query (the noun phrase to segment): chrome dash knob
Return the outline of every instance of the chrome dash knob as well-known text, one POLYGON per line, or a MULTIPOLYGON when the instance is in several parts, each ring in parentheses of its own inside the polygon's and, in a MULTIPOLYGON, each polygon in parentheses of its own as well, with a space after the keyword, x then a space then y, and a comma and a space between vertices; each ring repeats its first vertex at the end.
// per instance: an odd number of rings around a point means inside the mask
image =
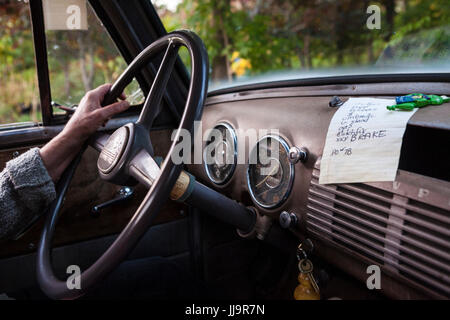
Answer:
POLYGON ((306 149, 302 148, 299 148, 295 146, 294 146, 289 149, 289 159, 290 163, 295 164, 300 161, 304 163, 307 159, 307 153, 306 149))

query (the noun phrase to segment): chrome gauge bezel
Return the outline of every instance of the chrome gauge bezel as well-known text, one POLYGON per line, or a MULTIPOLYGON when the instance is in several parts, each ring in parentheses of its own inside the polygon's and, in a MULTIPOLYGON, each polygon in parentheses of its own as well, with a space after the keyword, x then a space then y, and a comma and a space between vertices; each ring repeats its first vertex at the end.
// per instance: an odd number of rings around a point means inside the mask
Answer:
MULTIPOLYGON (((232 148, 234 152, 233 161, 230 172, 224 179, 220 180, 214 178, 209 169, 206 159, 206 143, 203 152, 203 156, 204 168, 207 175, 211 182, 217 185, 221 186, 225 184, 230 181, 233 176, 234 175, 237 163, 237 137, 234 129, 229 123, 225 122, 218 122, 212 129, 217 129, 222 126, 225 127, 226 131, 230 133, 232 140, 233 144, 232 148)), ((212 136, 208 135, 206 142, 208 142, 212 136)))
MULTIPOLYGON (((253 201, 259 206, 266 209, 272 209, 280 207, 289 197, 291 193, 293 186, 295 175, 295 165, 289 162, 289 169, 290 171, 287 191, 285 193, 278 202, 270 204, 263 203, 257 199, 254 193, 250 180, 250 163, 247 163, 247 169, 246 173, 247 185, 249 192, 253 201)), ((278 141, 280 145, 284 148, 288 156, 290 147, 287 141, 279 135, 270 134, 264 136, 260 139, 257 142, 250 151, 250 156, 255 150, 260 142, 268 138, 274 139, 278 141)))

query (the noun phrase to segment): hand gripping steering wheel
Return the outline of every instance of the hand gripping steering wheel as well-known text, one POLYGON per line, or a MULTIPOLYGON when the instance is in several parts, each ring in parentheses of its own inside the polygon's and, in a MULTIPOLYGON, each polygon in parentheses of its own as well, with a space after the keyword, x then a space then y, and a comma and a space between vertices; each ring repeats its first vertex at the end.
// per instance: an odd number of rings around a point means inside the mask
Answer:
POLYGON ((116 130, 111 136, 103 135, 96 138, 92 146, 101 152, 97 164, 101 178, 117 184, 126 184, 131 179, 135 179, 149 188, 148 193, 127 225, 113 243, 94 264, 80 274, 80 289, 69 289, 65 281, 59 280, 54 274, 51 262, 51 244, 61 205, 69 184, 82 155, 83 150, 66 170, 57 185, 57 198, 50 207, 37 252, 37 279, 42 290, 50 297, 56 299, 76 299, 84 294, 112 271, 127 256, 147 230, 161 207, 170 195, 172 199, 178 199, 187 187, 179 177, 182 169, 181 164, 175 164, 171 159, 174 148, 180 137, 180 129, 191 130, 194 121, 200 119, 207 92, 208 76, 208 58, 206 50, 200 38, 192 32, 183 30, 173 32, 153 42, 136 57, 113 85, 104 100, 104 106, 114 102, 140 70, 146 67, 151 59, 159 53, 165 53, 137 122, 127 124, 116 130), (180 46, 185 46, 190 53, 191 65, 191 79, 184 111, 177 132, 165 161, 160 168, 153 158, 153 150, 149 133, 153 122, 158 113, 161 101, 176 60, 180 46))

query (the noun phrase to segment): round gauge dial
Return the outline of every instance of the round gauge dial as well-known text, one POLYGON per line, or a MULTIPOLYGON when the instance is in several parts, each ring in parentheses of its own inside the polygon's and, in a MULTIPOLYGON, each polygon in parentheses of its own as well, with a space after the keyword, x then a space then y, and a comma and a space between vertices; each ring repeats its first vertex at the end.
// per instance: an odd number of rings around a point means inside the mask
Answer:
POLYGON ((234 130, 228 123, 218 123, 213 129, 208 136, 205 147, 203 156, 205 165, 206 172, 211 181, 218 185, 222 185, 229 181, 233 174, 237 163, 237 138, 234 130))
POLYGON ((254 201, 263 208, 273 208, 282 204, 287 198, 292 188, 294 177, 294 167, 289 161, 289 146, 280 136, 270 135, 262 138, 252 150, 250 156, 247 174, 247 181, 250 193, 254 201))

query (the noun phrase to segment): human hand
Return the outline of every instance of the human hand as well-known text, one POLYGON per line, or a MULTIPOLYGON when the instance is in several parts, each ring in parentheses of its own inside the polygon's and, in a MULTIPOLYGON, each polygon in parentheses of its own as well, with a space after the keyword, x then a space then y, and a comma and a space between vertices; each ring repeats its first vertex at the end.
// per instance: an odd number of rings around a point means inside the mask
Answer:
MULTIPOLYGON (((40 154, 43 162, 52 180, 56 182, 62 173, 81 148, 86 139, 90 137, 100 126, 105 124, 112 116, 129 108, 129 103, 126 101, 120 101, 104 107, 100 107, 106 93, 111 89, 111 84, 105 84, 95 89, 90 91, 85 94, 76 110, 62 132, 40 149, 40 154)), ((120 98, 125 100, 125 95, 122 94, 120 98)))
MULTIPOLYGON (((62 134, 77 140, 81 143, 83 142, 97 130, 100 126, 105 125, 108 120, 114 115, 124 111, 129 108, 130 104, 126 101, 120 101, 104 107, 100 106, 106 94, 111 89, 111 84, 105 84, 87 92, 80 102, 75 112, 64 128, 62 134)), ((122 94, 119 98, 123 100, 126 98, 124 94, 122 94)))

